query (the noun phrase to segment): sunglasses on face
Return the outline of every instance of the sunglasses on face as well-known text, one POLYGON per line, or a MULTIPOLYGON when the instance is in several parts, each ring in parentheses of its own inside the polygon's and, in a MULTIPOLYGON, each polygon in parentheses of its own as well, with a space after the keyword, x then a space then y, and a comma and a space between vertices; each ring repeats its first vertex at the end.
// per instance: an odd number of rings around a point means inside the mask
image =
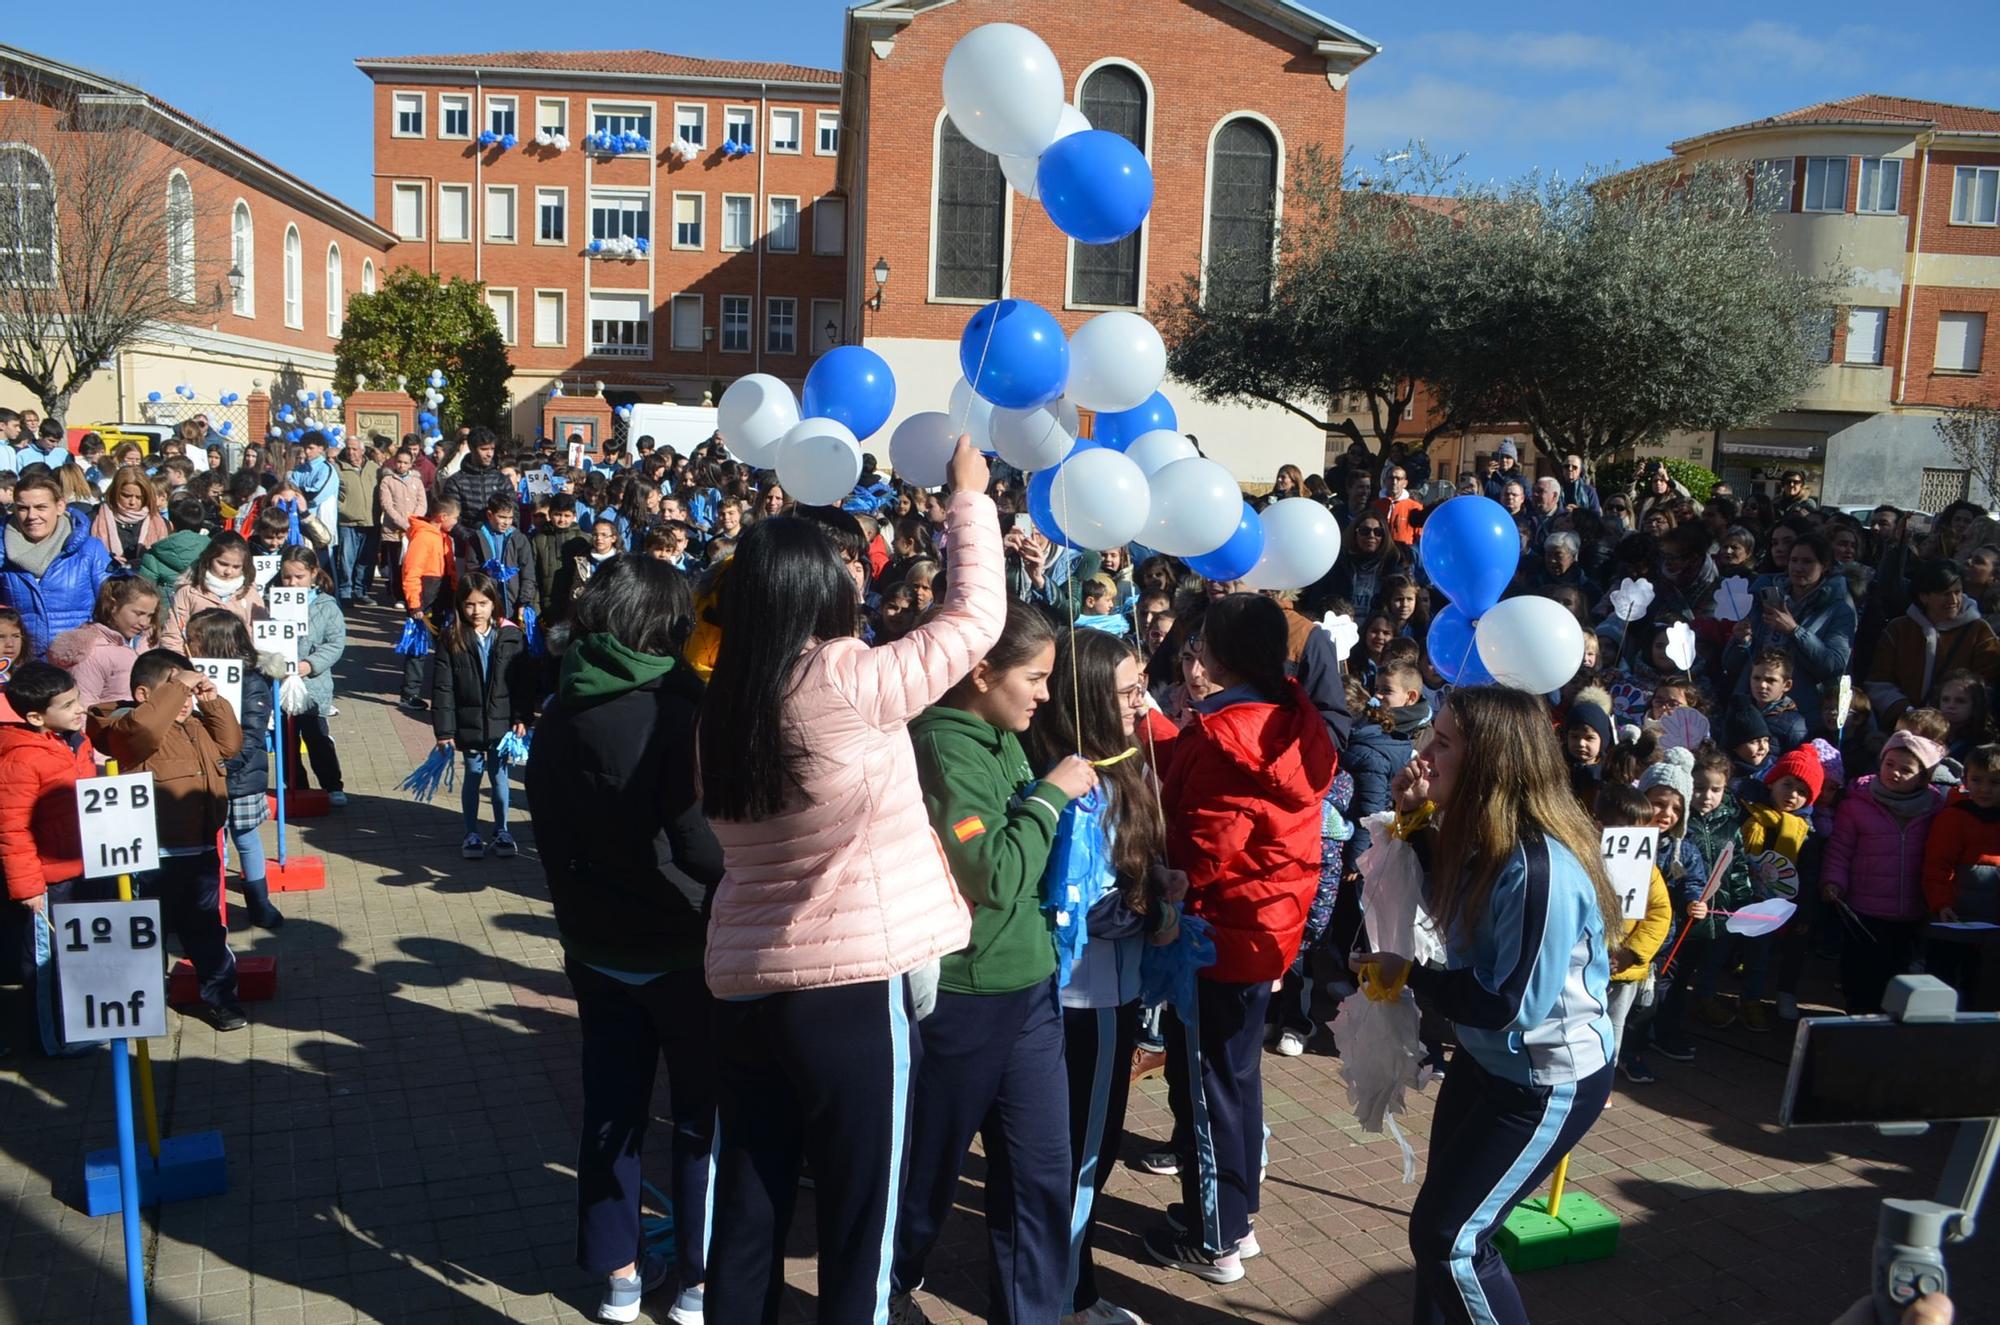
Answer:
POLYGON ((1381 537, 1384 532, 1382 528, 1374 526, 1361 526, 1356 529, 1357 536, 1366 537, 1381 537))

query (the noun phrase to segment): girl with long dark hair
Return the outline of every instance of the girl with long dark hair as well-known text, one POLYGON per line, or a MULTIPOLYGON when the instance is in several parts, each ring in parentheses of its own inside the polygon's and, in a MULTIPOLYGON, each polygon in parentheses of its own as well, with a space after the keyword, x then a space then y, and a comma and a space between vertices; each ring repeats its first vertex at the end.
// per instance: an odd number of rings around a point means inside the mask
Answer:
POLYGON ((495 833, 491 848, 499 858, 518 855, 518 847, 509 830, 511 787, 507 766, 496 758, 493 750, 510 729, 523 736, 532 717, 534 694, 532 665, 520 627, 501 617, 502 593, 493 579, 481 571, 466 570, 458 575, 452 623, 439 633, 440 652, 435 665, 431 708, 438 748, 458 751, 462 757, 461 805, 466 834, 460 854, 466 859, 483 859, 489 848, 478 831, 480 778, 490 773, 495 833))
POLYGON ((1455 1024, 1457 1044, 1434 1116, 1426 1177, 1412 1210, 1409 1236, 1417 1271, 1415 1318, 1420 1321, 1471 1320, 1526 1325, 1528 1317, 1492 1238, 1506 1212, 1541 1184, 1588 1130, 1605 1104, 1612 1080, 1613 1034, 1608 1014, 1609 936, 1623 933, 1622 908, 1599 859, 1599 831, 1577 800, 1544 702, 1536 696, 1493 685, 1450 691, 1428 744, 1397 777, 1392 790, 1404 829, 1428 834, 1426 903, 1447 953, 1444 969, 1411 965, 1398 954, 1355 959, 1390 987, 1403 980, 1455 1024))
POLYGON ((972 922, 927 817, 907 723, 966 677, 999 637, 1005 617, 1004 554, 985 461, 962 437, 950 463, 948 591, 932 617, 901 640, 872 650, 857 638, 856 584, 825 531, 810 522, 773 515, 749 527, 721 581, 715 613, 721 639, 697 735, 705 810, 724 852, 726 871, 713 899, 705 967, 716 1010, 720 1126, 707 1297, 713 1320, 776 1322, 783 1292, 784 1248, 802 1157, 811 1161, 816 1183, 819 1318, 834 1323, 884 1319, 908 1126, 916 1017, 931 999, 936 962, 968 944, 972 922))

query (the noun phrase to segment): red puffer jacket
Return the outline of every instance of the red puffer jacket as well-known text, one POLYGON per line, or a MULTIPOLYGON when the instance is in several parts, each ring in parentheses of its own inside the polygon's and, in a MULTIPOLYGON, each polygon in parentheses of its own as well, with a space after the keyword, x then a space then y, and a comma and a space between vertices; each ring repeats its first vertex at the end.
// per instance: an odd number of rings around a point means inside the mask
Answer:
POLYGON ((91 777, 96 773, 91 744, 85 739, 75 751, 60 737, 19 725, 0 726, 0 867, 4 867, 8 896, 21 901, 43 894, 48 884, 78 878, 83 872, 82 848, 74 784, 91 777))
POLYGON ((1179 735, 1161 794, 1168 825, 1168 863, 1189 875, 1186 912, 1204 918, 1213 929, 1218 960, 1201 975, 1220 982, 1245 983, 1277 979, 1295 958, 1319 879, 1321 860, 1321 803, 1336 773, 1337 756, 1324 722, 1297 682, 1288 682, 1284 703, 1243 702, 1195 717, 1179 735))

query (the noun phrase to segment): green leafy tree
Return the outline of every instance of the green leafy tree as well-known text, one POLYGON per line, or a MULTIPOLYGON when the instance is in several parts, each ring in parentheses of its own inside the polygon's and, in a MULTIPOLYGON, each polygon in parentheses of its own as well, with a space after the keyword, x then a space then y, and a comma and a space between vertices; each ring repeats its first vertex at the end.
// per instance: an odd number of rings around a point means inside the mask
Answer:
POLYGON ((451 425, 505 426, 506 386, 512 370, 497 322, 486 302, 483 284, 455 278, 443 282, 436 276, 403 266, 387 273, 378 292, 351 296, 336 353, 335 390, 344 396, 354 390, 360 376, 380 390, 400 378, 413 399, 421 402, 432 370, 441 370, 447 380, 439 416, 451 425))

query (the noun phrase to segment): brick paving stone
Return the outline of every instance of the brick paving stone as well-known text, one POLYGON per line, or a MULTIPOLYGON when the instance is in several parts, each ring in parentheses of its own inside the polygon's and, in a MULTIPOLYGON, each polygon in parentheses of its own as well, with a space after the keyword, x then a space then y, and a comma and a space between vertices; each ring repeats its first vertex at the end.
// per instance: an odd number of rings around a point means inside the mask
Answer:
MULTIPOLYGON (((223 1130, 229 1154, 230 1193, 148 1213, 145 1234, 156 1320, 293 1322, 581 1320, 595 1305, 596 1284, 572 1265, 573 1123, 579 1106, 574 1011, 518 785, 514 801, 522 858, 462 862, 456 795, 420 806, 394 788, 431 747, 428 725, 395 710, 390 617, 366 611, 355 619, 334 722, 351 801, 345 812, 288 826, 287 849, 326 860, 328 889, 278 897, 289 922, 281 933, 235 930, 235 950, 279 958, 279 998, 250 1008, 252 1030, 227 1037, 180 1015, 153 1048, 165 1131, 223 1130)), ((1525 1275, 1521 1289, 1537 1322, 1728 1320, 1731 1325, 1828 1321, 1864 1289, 1878 1199, 1932 1194, 1947 1138, 1891 1140, 1855 1131, 1781 1133, 1772 1122, 1789 1039, 1737 1031, 1703 1036, 1695 1064, 1656 1063, 1660 1083, 1620 1089, 1572 1166, 1573 1181, 1625 1217, 1616 1260, 1525 1275)), ((1413 1285, 1404 1231, 1411 1198, 1393 1142, 1362 1132, 1347 1111, 1329 1033, 1320 1032, 1300 1058, 1265 1058, 1271 1165, 1257 1227, 1266 1250, 1241 1283, 1223 1289, 1151 1266, 1138 1240, 1179 1185, 1121 1166, 1102 1195, 1100 1262, 1106 1294, 1158 1325, 1245 1321, 1317 1325, 1407 1318, 1413 1285)), ((19 1052, 0 1068, 0 1323, 123 1319, 119 1220, 81 1213, 80 1153, 113 1141, 107 1054, 51 1063, 19 1052)), ((975 1154, 920 1299, 937 1325, 984 1318, 983 1161, 975 1154)), ((812 1193, 803 1192, 790 1242, 783 1320, 813 1320, 812 1193)), ((1993 1319, 2000 1269, 1983 1238, 1950 1254, 1968 1320, 1993 1319)), ((1134 1091, 1124 1159, 1157 1145, 1169 1130, 1163 1081, 1153 1078, 1134 1091)), ((1435 1091, 1417 1099, 1402 1125, 1421 1157, 1435 1091)), ((665 1179, 663 1143, 648 1155, 654 1181, 665 1179)))

